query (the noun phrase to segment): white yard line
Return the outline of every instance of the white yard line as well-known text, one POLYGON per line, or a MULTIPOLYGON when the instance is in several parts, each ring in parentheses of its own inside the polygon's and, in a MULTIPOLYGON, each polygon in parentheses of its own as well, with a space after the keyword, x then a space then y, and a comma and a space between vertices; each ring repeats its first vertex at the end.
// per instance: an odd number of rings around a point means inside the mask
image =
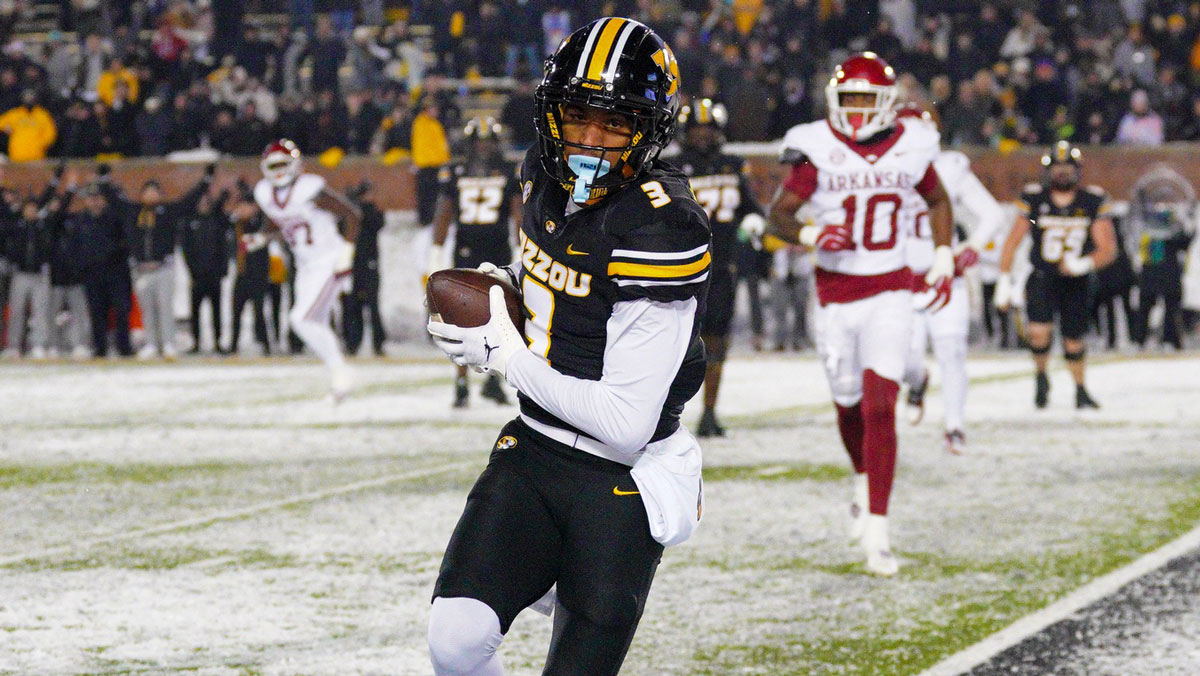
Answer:
POLYGON ((1101 577, 1078 589, 1056 603, 1023 618, 1006 628, 963 650, 922 672, 917 676, 958 676, 982 664, 996 655, 1075 613, 1112 594, 1127 584, 1164 566, 1173 560, 1190 552, 1200 546, 1200 526, 1179 538, 1121 568, 1101 577))
POLYGON ((78 540, 72 543, 24 553, 0 557, 0 567, 12 565, 27 561, 47 558, 114 542, 134 540, 190 528, 206 526, 218 522, 239 519, 269 511, 322 500, 337 496, 381 487, 392 483, 422 478, 479 465, 477 461, 461 461, 428 468, 393 474, 377 478, 355 482, 324 490, 305 493, 294 497, 260 503, 237 509, 215 512, 206 515, 89 539, 78 540))

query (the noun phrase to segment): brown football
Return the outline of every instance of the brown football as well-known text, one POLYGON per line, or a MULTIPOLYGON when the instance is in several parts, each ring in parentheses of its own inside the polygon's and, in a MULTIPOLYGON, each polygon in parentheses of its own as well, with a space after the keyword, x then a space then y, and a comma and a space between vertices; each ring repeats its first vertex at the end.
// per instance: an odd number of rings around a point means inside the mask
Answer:
POLYGON ((523 333, 525 318, 520 293, 510 284, 474 269, 457 268, 438 271, 429 276, 426 287, 426 303, 431 316, 443 322, 466 328, 482 326, 490 320, 489 288, 497 284, 503 289, 508 313, 516 328, 523 333))

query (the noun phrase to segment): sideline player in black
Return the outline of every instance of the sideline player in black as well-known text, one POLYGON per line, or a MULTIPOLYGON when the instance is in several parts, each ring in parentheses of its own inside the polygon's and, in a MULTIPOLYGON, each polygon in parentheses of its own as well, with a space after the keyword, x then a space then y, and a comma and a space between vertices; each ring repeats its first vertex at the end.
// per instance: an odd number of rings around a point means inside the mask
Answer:
POLYGON ((765 220, 749 185, 745 172, 745 159, 722 153, 727 113, 725 106, 706 98, 681 109, 679 121, 684 134, 681 155, 676 159, 684 173, 688 175, 693 192, 708 216, 712 232, 712 265, 706 312, 700 325, 707 357, 703 399, 704 409, 697 432, 698 437, 725 436, 725 430, 717 420, 715 412, 724 360, 727 352, 736 296, 736 245, 741 224, 747 220, 761 222, 761 228, 748 222, 745 230, 761 232, 765 227, 765 220))
MULTIPOLYGON (((516 179, 516 167, 504 159, 500 144, 503 132, 502 126, 492 117, 475 117, 468 122, 463 133, 464 160, 442 168, 439 174, 439 196, 435 213, 433 239, 427 271, 427 275, 445 267, 444 246, 449 234, 451 223, 456 224, 451 266, 455 268, 475 268, 486 262, 498 267, 509 265, 512 260, 512 219, 521 213, 520 189, 516 179)), ((500 374, 493 372, 487 378, 479 394, 500 404, 509 404, 500 381, 500 374)), ((454 408, 467 407, 469 392, 466 366, 459 365, 456 378, 454 408)))
POLYGON ((521 256, 514 268, 482 268, 518 282, 527 314, 522 337, 507 316, 498 286, 492 289, 490 323, 471 329, 431 321, 428 328, 440 347, 458 363, 499 372, 518 390, 522 414, 503 428, 450 541, 434 591, 428 641, 437 676, 493 676, 504 673, 495 651, 516 615, 556 587, 553 633, 543 675, 617 675, 636 630, 663 547, 688 539, 701 513, 700 450, 694 438, 678 421, 685 403, 699 390, 704 374, 704 347, 698 335, 710 268, 710 232, 704 211, 693 198, 685 175, 656 158, 671 139, 679 106, 679 71, 670 48, 643 23, 609 16, 574 32, 546 62, 544 79, 536 91, 538 140, 522 166, 521 256))
POLYGON ((1054 315, 1058 315, 1065 359, 1076 384, 1076 408, 1099 408, 1084 387, 1085 336, 1088 326, 1088 276, 1094 271, 1111 263, 1116 257, 1116 239, 1105 192, 1096 186, 1081 187, 1081 151, 1066 141, 1060 141, 1041 157, 1044 174, 1043 183, 1027 185, 1018 204, 1020 211, 1002 250, 995 305, 1003 310, 1011 304, 1013 283, 1011 271, 1016 251, 1026 234, 1033 234, 1030 258, 1033 269, 1026 285, 1026 306, 1029 323, 1029 341, 1036 368, 1035 406, 1040 409, 1047 405, 1050 386, 1046 370, 1052 338, 1054 315))

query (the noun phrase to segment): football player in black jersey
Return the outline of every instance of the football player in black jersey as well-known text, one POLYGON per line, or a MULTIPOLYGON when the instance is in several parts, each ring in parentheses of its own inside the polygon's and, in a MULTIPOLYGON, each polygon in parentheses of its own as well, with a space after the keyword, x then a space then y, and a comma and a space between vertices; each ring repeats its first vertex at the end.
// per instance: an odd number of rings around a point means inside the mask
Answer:
POLYGON ((1105 192, 1096 186, 1081 187, 1081 154, 1078 148, 1061 140, 1041 158, 1044 174, 1043 183, 1026 186, 1018 203, 1020 211, 1001 252, 1000 273, 995 296, 996 307, 1003 309, 1011 304, 1013 283, 1011 271, 1016 250, 1027 233, 1033 237, 1030 258, 1033 268, 1025 289, 1030 345, 1036 368, 1035 406, 1043 409, 1047 405, 1050 386, 1046 371, 1055 314, 1058 318, 1066 362, 1076 384, 1076 408, 1099 408, 1084 387, 1085 334, 1088 326, 1088 276, 1094 271, 1111 263, 1116 257, 1116 239, 1105 192))
POLYGON ((553 632, 543 675, 617 675, 642 613, 663 548, 688 539, 702 513, 701 456, 695 437, 678 423, 683 407, 704 381, 705 359, 699 332, 711 264, 709 220, 692 195, 686 175, 656 158, 672 137, 679 106, 679 74, 674 55, 661 38, 640 22, 609 16, 574 32, 545 63, 544 78, 535 93, 539 142, 530 149, 521 170, 520 260, 510 268, 480 267, 517 283, 525 306, 524 336, 512 325, 498 287, 492 289, 490 322, 469 329, 431 321, 428 328, 436 343, 457 363, 500 373, 519 392, 520 416, 503 427, 451 538, 434 591, 428 639, 436 675, 502 675, 496 649, 518 613, 556 589, 553 632))
MULTIPOLYGON (((470 119, 463 131, 464 160, 442 168, 439 173, 439 195, 434 221, 433 244, 431 248, 427 275, 445 267, 444 245, 452 222, 456 224, 451 266, 457 268, 475 268, 486 262, 498 266, 509 265, 512 259, 512 218, 520 213, 520 191, 516 178, 516 167, 504 159, 500 144, 503 132, 502 126, 492 117, 483 116, 470 119)), ((490 373, 481 390, 481 395, 500 404, 508 404, 498 373, 490 373)), ((453 407, 465 407, 468 402, 467 367, 458 366, 453 407)))
POLYGON ((712 232, 712 264, 706 312, 701 322, 701 334, 706 348, 707 364, 704 385, 704 409, 697 433, 699 437, 724 436, 726 430, 717 421, 715 410, 734 309, 736 285, 735 249, 740 226, 746 219, 757 220, 762 227, 749 222, 745 229, 753 232, 762 230, 766 225, 761 210, 750 188, 745 172, 746 164, 743 158, 722 153, 723 131, 728 118, 725 106, 710 99, 702 99, 681 109, 679 121, 683 134, 682 152, 676 160, 683 172, 689 176, 693 192, 708 216, 712 232))

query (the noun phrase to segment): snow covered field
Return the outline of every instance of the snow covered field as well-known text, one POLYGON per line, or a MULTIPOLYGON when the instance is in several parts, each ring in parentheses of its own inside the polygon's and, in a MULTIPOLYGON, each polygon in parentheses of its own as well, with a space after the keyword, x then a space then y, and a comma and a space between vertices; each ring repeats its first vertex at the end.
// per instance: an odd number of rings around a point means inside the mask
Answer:
MULTIPOLYGON (((362 390, 337 410, 320 402, 326 384, 319 364, 305 361, 185 361, 178 364, 4 365, 0 375, 0 674, 430 674, 424 638, 430 591, 443 548, 500 425, 516 411, 475 398, 466 414, 451 410, 450 367, 424 348, 411 348, 399 359, 358 362, 362 390)), ((693 541, 667 552, 623 674, 914 674, 1098 576, 1190 530, 1200 522, 1200 356, 1102 359, 1090 370, 1091 391, 1105 409, 1080 417, 1066 371, 1054 372, 1050 410, 1034 413, 1027 354, 973 356, 968 456, 952 458, 941 449, 940 392, 933 392, 925 424, 901 429, 901 455, 893 504, 893 543, 904 566, 895 580, 862 575, 860 555, 843 537, 849 475, 822 377, 813 355, 738 355, 728 363, 720 410, 731 436, 705 444, 707 504, 704 523, 693 541)), ((538 674, 551 627, 548 619, 528 611, 518 619, 501 650, 511 675, 538 674)), ((1148 672, 1104 654, 1103 662, 1070 673, 1166 673, 1159 656, 1148 672)), ((1197 635, 1168 631, 1181 660, 1198 654, 1197 635)), ((691 426, 699 412, 695 402, 685 413, 691 426)))

